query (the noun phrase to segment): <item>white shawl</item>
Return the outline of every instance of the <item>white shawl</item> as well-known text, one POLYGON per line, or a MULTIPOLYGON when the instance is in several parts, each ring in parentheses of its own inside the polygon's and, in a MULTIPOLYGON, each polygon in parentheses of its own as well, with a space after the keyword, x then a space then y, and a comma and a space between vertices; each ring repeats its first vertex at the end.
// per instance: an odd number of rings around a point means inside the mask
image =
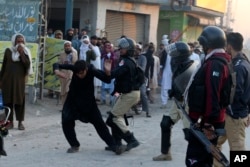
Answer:
POLYGON ((26 47, 25 44, 26 43, 25 38, 22 34, 17 34, 13 35, 11 40, 12 42, 12 47, 10 49, 12 52, 12 59, 14 62, 19 61, 20 61, 19 55, 20 56, 19 52, 17 50, 18 45, 15 45, 16 36, 19 35, 21 35, 22 36, 24 40, 24 44, 22 44, 20 45, 24 48, 24 52, 27 56, 28 55, 29 60, 30 62, 30 66, 28 70, 28 74, 30 75, 33 74, 33 69, 31 53, 29 49, 29 48, 26 47))

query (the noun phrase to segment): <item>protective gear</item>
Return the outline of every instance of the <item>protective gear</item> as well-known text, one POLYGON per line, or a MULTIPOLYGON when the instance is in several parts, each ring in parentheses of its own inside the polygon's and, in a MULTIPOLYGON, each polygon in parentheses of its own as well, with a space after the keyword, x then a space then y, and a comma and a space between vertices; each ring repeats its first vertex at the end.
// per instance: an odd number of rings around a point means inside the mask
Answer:
POLYGON ((130 151, 129 150, 138 146, 139 146, 139 142, 137 140, 134 136, 133 133, 129 132, 129 131, 125 133, 123 133, 120 129, 113 121, 113 119, 114 115, 111 113, 108 118, 106 122, 107 125, 111 127, 112 131, 112 135, 114 138, 117 145, 118 146, 122 146, 122 141, 120 140, 124 139, 127 143, 126 151, 130 151))
POLYGON ((186 43, 179 41, 181 42, 178 42, 170 44, 171 45, 173 45, 170 55, 173 58, 177 58, 175 59, 182 58, 186 58, 190 56, 191 54, 190 48, 189 45, 186 44, 186 43))
POLYGON ((129 38, 121 38, 118 42, 118 47, 121 49, 126 49, 127 51, 128 56, 129 56, 133 57, 135 52, 135 48, 136 44, 134 40, 129 38))
POLYGON ((171 50, 170 54, 171 58, 171 67, 173 75, 172 86, 171 95, 175 97, 177 100, 181 101, 185 90, 191 76, 194 70, 196 69, 197 65, 198 64, 191 60, 190 60, 189 56, 191 55, 190 48, 186 43, 182 42, 175 42, 177 43, 173 43, 168 46, 169 50, 171 50))
POLYGON ((127 147, 126 151, 128 151, 140 145, 140 144, 134 136, 133 133, 129 132, 128 132, 126 133, 125 133, 123 138, 128 144, 127 143, 127 147))
POLYGON ((161 122, 160 127, 161 125, 161 135, 162 133, 161 138, 162 136, 161 141, 161 152, 164 154, 168 154, 168 153, 170 149, 171 144, 170 141, 171 133, 171 129, 174 124, 174 123, 170 117, 164 115, 161 122))
POLYGON ((114 115, 111 113, 110 113, 106 121, 106 124, 111 127, 112 135, 115 141, 118 146, 122 145, 122 137, 123 133, 120 129, 113 121, 113 119, 114 115))
POLYGON ((216 49, 217 48, 224 48, 226 44, 226 36, 224 31, 218 27, 214 26, 209 26, 205 27, 198 39, 199 43, 203 46, 204 51, 207 51, 208 48, 216 49))

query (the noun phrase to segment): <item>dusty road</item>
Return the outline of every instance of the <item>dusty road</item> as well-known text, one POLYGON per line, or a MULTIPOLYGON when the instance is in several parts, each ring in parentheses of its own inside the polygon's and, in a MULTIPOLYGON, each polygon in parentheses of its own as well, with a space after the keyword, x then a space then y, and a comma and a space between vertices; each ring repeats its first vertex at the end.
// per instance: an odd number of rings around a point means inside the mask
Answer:
MULTIPOLYGON (((134 119, 129 119, 131 125, 131 129, 135 134, 136 138, 140 141, 141 145, 134 149, 119 156, 104 150, 105 144, 99 137, 91 124, 85 124, 77 121, 76 128, 77 136, 81 144, 79 153, 69 154, 65 153, 69 146, 62 132, 60 120, 61 116, 59 111, 62 106, 57 104, 56 99, 50 99, 46 98, 42 101, 38 100, 36 104, 27 104, 25 123, 26 131, 18 131, 15 125, 15 128, 9 131, 9 135, 5 139, 5 148, 8 154, 8 156, 0 158, 0 167, 105 167, 103 166, 112 167, 118 166, 121 167, 153 167, 183 167, 187 143, 183 138, 182 123, 178 122, 174 127, 172 132, 172 153, 173 159, 172 161, 158 162, 152 161, 152 157, 160 153, 160 140, 161 136, 160 129, 160 122, 163 114, 168 111, 159 108, 160 104, 159 97, 157 97, 155 104, 150 104, 152 118, 147 118, 143 112, 141 115, 134 115, 134 119)), ((105 121, 107 116, 106 111, 110 110, 110 107, 105 105, 99 105, 105 121)), ((226 142, 222 151, 228 156, 228 146, 226 142)), ((248 127, 247 134, 248 142, 250 137, 250 132, 248 127)), ((250 142, 247 143, 247 148, 250 149, 250 142)), ((169 101, 168 108, 173 102, 174 101, 169 101)))

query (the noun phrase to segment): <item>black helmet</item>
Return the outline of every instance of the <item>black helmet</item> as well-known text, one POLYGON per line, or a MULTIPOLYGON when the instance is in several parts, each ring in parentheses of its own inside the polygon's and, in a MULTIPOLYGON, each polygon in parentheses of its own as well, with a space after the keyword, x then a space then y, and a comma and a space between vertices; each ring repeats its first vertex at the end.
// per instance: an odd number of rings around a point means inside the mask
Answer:
POLYGON ((129 56, 132 56, 130 57, 134 56, 135 48, 136 44, 134 40, 129 38, 123 38, 119 39, 118 43, 118 47, 124 49, 126 49, 129 56))
POLYGON ((185 57, 189 57, 191 53, 190 51, 190 47, 184 42, 179 41, 171 44, 169 45, 173 45, 170 50, 170 55, 172 58, 185 57))
POLYGON ((214 26, 208 26, 204 28, 201 34, 198 39, 199 43, 203 46, 203 49, 207 49, 210 48, 214 49, 219 48, 224 48, 226 44, 226 37, 225 33, 221 28, 214 26))
POLYGON ((118 43, 118 47, 124 49, 131 50, 135 50, 135 45, 136 45, 134 40, 129 38, 122 38, 120 39, 119 39, 118 43))

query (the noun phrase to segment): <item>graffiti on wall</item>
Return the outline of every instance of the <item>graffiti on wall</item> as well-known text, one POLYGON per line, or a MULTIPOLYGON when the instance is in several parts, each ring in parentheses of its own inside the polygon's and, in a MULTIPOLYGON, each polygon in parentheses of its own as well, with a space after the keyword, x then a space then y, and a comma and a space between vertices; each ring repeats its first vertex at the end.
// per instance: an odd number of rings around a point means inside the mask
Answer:
POLYGON ((26 41, 29 42, 36 42, 38 34, 39 9, 40 1, 41 0, 27 0, 23 1, 17 0, 0 0, 0 40, 3 41, 10 41, 13 34, 17 33, 21 33, 22 34, 26 37, 26 41))

